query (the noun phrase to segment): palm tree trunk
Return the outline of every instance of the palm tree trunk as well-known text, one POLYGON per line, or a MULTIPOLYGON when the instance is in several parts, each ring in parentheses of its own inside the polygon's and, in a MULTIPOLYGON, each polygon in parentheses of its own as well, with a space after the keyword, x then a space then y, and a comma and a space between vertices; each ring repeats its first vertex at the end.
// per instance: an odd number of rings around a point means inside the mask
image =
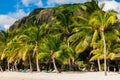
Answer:
POLYGON ((0 71, 4 72, 3 71, 2 66, 0 64, 0 71))
MULTIPOLYGON (((70 58, 68 58, 68 60, 69 70, 72 71, 72 63, 70 58)), ((69 40, 67 40, 67 47, 69 50, 69 40)))
POLYGON ((71 59, 71 71, 74 71, 74 66, 75 66, 74 62, 75 61, 71 59))
POLYGON ((18 71, 17 64, 17 62, 14 63, 15 69, 15 71, 18 71))
POLYGON ((51 70, 51 63, 52 65, 51 61, 51 57, 49 60, 48 66, 48 70, 51 70))
POLYGON ((102 31, 102 35, 104 46, 104 68, 105 76, 107 76, 107 72, 106 67, 107 67, 106 56, 107 56, 106 53, 106 43, 104 33, 104 31, 102 31))
POLYGON ((30 70, 32 73, 33 68, 32 70, 32 64, 30 55, 29 54, 29 60, 30 70))
POLYGON ((53 65, 56 73, 60 73, 59 72, 56 65, 55 59, 56 58, 52 57, 53 65))
POLYGON ((98 64, 98 68, 100 72, 101 70, 100 59, 98 58, 97 60, 98 64))
POLYGON ((72 71, 72 65, 70 57, 68 60, 69 70, 72 71))
POLYGON ((36 60, 37 72, 40 72, 39 61, 37 57, 36 60))
POLYGON ((38 43, 37 41, 35 45, 35 49, 34 53, 36 53, 36 62, 37 72, 41 72, 40 71, 39 61, 37 57, 38 53, 38 43))
POLYGON ((94 71, 93 68, 93 64, 91 64, 90 69, 90 71, 94 71))
POLYGON ((9 62, 7 62, 8 72, 10 70, 10 66, 9 62))

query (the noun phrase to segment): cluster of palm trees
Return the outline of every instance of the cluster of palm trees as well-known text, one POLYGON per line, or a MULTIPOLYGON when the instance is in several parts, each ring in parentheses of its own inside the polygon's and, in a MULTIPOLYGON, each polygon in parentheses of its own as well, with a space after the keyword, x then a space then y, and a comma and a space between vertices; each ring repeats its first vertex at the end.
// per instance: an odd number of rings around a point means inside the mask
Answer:
POLYGON ((77 4, 73 5, 59 7, 61 8, 58 11, 58 7, 53 8, 56 10, 55 15, 50 19, 52 20, 48 23, 42 23, 41 25, 37 25, 40 23, 37 20, 32 23, 26 23, 24 24, 19 28, 13 31, 8 30, 6 31, 0 31, 0 69, 8 67, 7 69, 10 70, 11 66, 12 66, 17 70, 23 67, 24 65, 24 68, 29 68, 32 72, 35 68, 38 72, 44 69, 53 69, 57 72, 59 71, 58 68, 60 69, 71 70, 78 70, 81 66, 93 69, 90 63, 90 67, 88 63, 92 61, 92 62, 96 63, 97 60, 98 66, 98 70, 101 71, 103 67, 100 63, 104 61, 104 70, 106 71, 107 66, 106 64, 106 60, 113 60, 116 53, 120 52, 120 31, 119 26, 117 26, 118 21, 117 14, 115 11, 103 11, 101 7, 100 9, 98 6, 98 2, 96 0, 92 0, 92 1, 78 6, 77 4))

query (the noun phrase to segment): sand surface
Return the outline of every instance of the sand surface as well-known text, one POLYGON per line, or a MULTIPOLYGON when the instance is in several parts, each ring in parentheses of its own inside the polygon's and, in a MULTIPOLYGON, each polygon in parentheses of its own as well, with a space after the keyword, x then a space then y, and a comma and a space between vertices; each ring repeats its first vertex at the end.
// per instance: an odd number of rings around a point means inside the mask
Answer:
POLYGON ((107 76, 104 76, 104 72, 69 72, 55 73, 47 73, 41 72, 39 73, 35 72, 29 73, 15 72, 0 72, 0 80, 120 80, 120 73, 119 75, 116 71, 116 73, 112 72, 107 73, 107 76))

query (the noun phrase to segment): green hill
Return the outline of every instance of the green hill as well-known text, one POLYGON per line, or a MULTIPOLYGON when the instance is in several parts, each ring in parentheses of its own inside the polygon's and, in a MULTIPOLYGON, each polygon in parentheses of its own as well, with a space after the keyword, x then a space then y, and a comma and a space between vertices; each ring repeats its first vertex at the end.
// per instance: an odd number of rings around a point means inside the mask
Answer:
POLYGON ((38 24, 41 25, 42 23, 46 23, 50 22, 52 18, 58 14, 59 12, 63 12, 65 15, 67 11, 68 11, 73 14, 75 14, 72 16, 82 16, 86 17, 87 12, 88 13, 92 13, 94 10, 99 9, 98 5, 96 4, 94 3, 96 2, 88 2, 84 4, 66 4, 58 6, 51 8, 39 8, 35 9, 27 16, 15 22, 10 28, 10 30, 14 30, 18 28, 24 24, 30 22, 28 23, 33 23, 34 21, 38 21, 38 24))

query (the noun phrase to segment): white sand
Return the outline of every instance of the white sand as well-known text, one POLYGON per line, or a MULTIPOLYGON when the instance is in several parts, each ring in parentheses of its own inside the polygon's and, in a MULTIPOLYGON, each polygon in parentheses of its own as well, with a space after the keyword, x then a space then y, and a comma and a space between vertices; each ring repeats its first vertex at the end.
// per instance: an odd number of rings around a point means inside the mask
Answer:
POLYGON ((104 72, 67 72, 57 73, 59 74, 55 73, 43 73, 45 72, 37 73, 36 72, 30 73, 15 72, 0 72, 0 80, 120 80, 120 74, 112 72, 107 73, 107 76, 104 76, 104 72))

